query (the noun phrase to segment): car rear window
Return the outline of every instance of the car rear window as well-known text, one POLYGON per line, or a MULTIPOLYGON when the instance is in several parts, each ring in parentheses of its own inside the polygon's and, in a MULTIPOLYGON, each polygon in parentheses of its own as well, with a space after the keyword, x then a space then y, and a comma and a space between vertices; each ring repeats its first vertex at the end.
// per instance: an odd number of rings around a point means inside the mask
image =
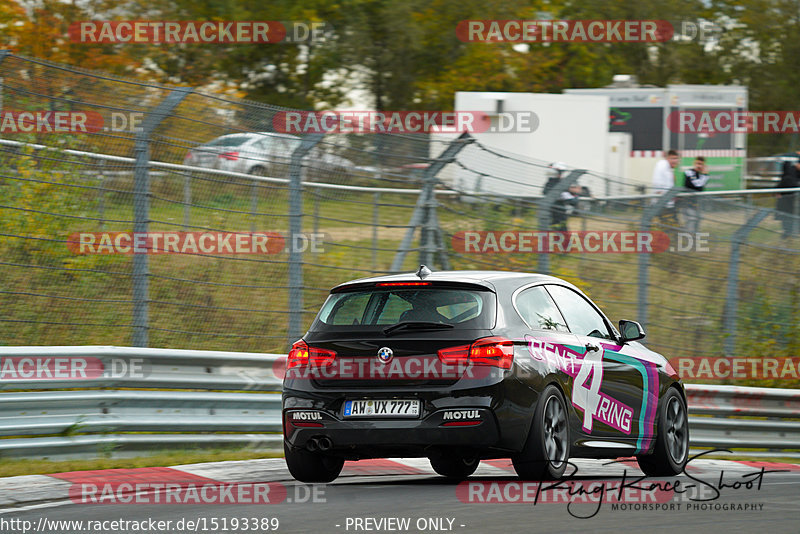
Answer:
POLYGON ((311 327, 312 331, 356 329, 372 330, 407 321, 440 322, 450 324, 463 329, 488 329, 494 326, 496 311, 496 299, 494 293, 489 291, 454 288, 377 288, 367 290, 343 292, 330 295, 324 304, 311 327))
POLYGON ((251 140, 251 137, 243 135, 238 136, 224 137, 218 138, 206 144, 205 146, 212 147, 227 147, 238 146, 246 143, 251 140))

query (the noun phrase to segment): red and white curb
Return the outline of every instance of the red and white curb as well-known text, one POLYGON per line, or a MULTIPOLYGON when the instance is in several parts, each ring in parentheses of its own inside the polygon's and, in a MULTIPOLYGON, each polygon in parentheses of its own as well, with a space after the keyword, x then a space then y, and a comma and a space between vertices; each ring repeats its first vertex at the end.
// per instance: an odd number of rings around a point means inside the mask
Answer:
MULTIPOLYGON (((88 484, 97 486, 112 485, 116 493, 120 488, 130 487, 129 493, 133 494, 137 483, 156 487, 170 485, 183 488, 198 485, 231 486, 234 496, 239 485, 266 486, 286 492, 285 486, 277 482, 287 482, 291 485, 297 484, 290 475, 282 458, 206 463, 174 466, 68 472, 49 475, 34 475, 0 478, 0 514, 27 509, 76 503, 77 487, 88 484)), ((424 477, 437 476, 426 458, 398 459, 394 458, 347 462, 337 483, 343 484, 362 477, 403 476, 424 477)), ((783 470, 800 474, 800 465, 755 461, 736 461, 709 459, 692 460, 686 470, 693 475, 719 475, 720 471, 731 474, 752 472, 764 467, 769 470, 783 470)), ((574 459, 570 461, 576 466, 581 477, 621 477, 626 471, 628 477, 642 476, 634 459, 613 462, 604 460, 574 459)), ((514 479, 516 475, 510 460, 484 460, 473 475, 473 479, 514 479)), ((245 501, 226 504, 249 504, 245 501)))

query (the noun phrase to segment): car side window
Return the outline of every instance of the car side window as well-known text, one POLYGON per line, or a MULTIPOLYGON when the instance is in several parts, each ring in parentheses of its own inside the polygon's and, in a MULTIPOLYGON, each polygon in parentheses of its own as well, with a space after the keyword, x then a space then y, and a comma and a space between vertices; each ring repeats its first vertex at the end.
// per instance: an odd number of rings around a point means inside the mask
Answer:
POLYGON ((260 151, 269 152, 270 148, 272 144, 272 138, 265 138, 257 141, 254 145, 256 149, 260 151))
MULTIPOLYGON (((294 151, 300 146, 302 140, 290 138, 277 137, 276 140, 278 144, 275 150, 276 155, 285 158, 289 158, 294 151)), ((306 156, 306 159, 310 159, 311 156, 306 156)))
POLYGON ((571 332, 578 335, 608 339, 614 340, 602 316, 583 296, 572 290, 562 286, 548 285, 547 290, 552 296, 562 313, 571 332))
POLYGON ((548 293, 541 285, 524 290, 516 297, 515 304, 517 311, 526 323, 532 328, 545 330, 568 331, 565 321, 561 314, 548 293))

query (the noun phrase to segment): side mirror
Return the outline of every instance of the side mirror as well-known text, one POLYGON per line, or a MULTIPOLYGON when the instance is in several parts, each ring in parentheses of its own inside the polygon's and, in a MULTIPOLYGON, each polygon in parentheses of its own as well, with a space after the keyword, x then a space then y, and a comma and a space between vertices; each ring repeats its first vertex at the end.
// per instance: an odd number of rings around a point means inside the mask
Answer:
POLYGON ((621 334, 621 339, 622 343, 643 339, 646 335, 642 327, 638 322, 627 320, 619 320, 619 330, 621 334))

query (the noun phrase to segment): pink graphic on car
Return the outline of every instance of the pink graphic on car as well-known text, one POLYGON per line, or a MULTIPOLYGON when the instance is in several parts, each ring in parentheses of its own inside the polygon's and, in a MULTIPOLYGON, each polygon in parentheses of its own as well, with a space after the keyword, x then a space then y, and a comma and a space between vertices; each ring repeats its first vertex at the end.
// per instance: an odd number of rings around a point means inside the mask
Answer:
POLYGON ((603 380, 603 355, 607 348, 600 343, 598 351, 588 351, 582 354, 564 345, 527 335, 525 337, 530 355, 536 360, 546 363, 551 370, 561 370, 575 379, 572 390, 572 404, 583 411, 584 416, 582 428, 588 433, 592 432, 594 419, 626 434, 631 435, 633 415, 633 409, 620 401, 600 391, 603 380))

